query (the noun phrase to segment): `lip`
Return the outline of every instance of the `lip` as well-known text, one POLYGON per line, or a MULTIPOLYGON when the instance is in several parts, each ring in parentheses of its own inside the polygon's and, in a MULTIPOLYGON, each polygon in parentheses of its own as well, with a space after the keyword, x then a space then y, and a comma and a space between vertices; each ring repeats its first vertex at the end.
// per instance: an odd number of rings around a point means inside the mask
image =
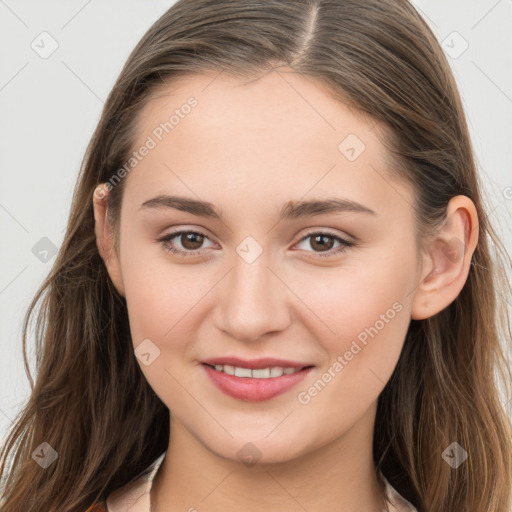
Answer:
MULTIPOLYGON (((239 377, 215 370, 209 364, 204 363, 200 365, 204 370, 210 380, 220 391, 236 399, 254 402, 258 402, 270 399, 284 393, 294 387, 306 377, 315 367, 309 366, 295 373, 281 376, 262 379, 247 377, 239 377)), ((280 364, 273 366, 283 366, 280 364)), ((287 367, 295 367, 293 366, 284 366, 287 367)), ((261 366, 264 368, 268 366, 261 366)))
POLYGON ((201 361, 202 363, 214 366, 217 365, 228 365, 252 369, 261 369, 269 367, 278 367, 300 369, 313 365, 306 363, 281 359, 271 358, 262 358, 250 360, 246 360, 235 357, 220 357, 216 358, 212 358, 201 361))

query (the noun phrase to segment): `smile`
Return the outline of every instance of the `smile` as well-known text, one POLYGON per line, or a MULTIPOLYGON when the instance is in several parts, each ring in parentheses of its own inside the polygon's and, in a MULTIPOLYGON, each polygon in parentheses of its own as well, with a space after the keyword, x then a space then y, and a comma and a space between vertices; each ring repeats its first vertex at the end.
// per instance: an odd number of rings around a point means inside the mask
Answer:
POLYGON ((212 365, 204 363, 200 365, 207 374, 210 380, 220 391, 234 398, 247 401, 262 401, 270 399, 287 391, 303 380, 310 372, 314 366, 309 366, 301 368, 270 367, 254 369, 229 365, 212 365))
POLYGON ((221 371, 229 375, 233 375, 237 377, 260 378, 268 378, 279 377, 284 374, 289 375, 301 371, 301 369, 293 368, 274 367, 270 367, 259 369, 253 369, 228 365, 209 365, 217 371, 221 371))

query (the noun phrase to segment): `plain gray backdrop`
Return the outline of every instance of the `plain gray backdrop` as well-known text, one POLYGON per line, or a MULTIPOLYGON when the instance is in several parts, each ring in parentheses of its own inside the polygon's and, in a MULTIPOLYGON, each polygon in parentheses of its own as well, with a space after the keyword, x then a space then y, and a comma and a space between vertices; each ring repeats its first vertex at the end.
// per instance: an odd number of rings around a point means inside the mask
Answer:
MULTIPOLYGON (((0 435, 4 436, 31 389, 23 367, 21 336, 22 319, 30 300, 55 261, 53 252, 60 246, 70 206, 71 196, 83 154, 97 122, 104 102, 132 48, 156 19, 172 5, 173 1, 111 0, 74 0, 30 1, 0 0, 0 106, 1 110, 0 163, 1 180, 0 197, 0 435)), ((415 0, 414 4, 432 28, 448 56, 462 96, 492 219, 509 253, 512 246, 511 220, 512 204, 512 0, 415 0)))

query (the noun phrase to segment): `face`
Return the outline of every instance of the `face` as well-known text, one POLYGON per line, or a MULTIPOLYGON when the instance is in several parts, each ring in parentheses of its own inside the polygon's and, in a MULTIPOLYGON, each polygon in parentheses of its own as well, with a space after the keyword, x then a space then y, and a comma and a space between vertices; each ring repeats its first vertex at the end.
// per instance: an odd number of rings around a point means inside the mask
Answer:
POLYGON ((286 461, 328 445, 362 422, 373 423, 377 398, 396 366, 411 317, 412 293, 419 279, 418 255, 414 237, 413 193, 408 186, 393 179, 385 163, 386 154, 374 123, 330 96, 318 83, 297 74, 272 72, 249 84, 223 75, 197 75, 172 84, 145 107, 138 122, 137 162, 127 175, 121 211, 117 284, 126 298, 134 347, 142 370, 152 388, 170 410, 173 422, 219 456, 235 460, 240 449, 250 442, 257 447, 262 462, 286 461), (251 361, 265 357, 286 360, 284 364, 262 363, 266 367, 311 367, 295 373, 266 379, 231 376, 206 367, 205 360, 230 357, 251 361), (209 207, 195 208, 164 196, 209 203, 209 207))

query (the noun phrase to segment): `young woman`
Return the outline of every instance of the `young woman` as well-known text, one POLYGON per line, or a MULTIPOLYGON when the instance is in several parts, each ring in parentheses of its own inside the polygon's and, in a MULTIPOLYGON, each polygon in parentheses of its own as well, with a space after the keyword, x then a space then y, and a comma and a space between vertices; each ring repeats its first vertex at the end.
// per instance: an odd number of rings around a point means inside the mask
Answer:
POLYGON ((110 95, 86 154, 74 196, 65 238, 52 272, 31 304, 25 321, 24 350, 29 322, 38 305, 37 327, 38 375, 31 394, 2 451, 2 512, 167 511, 354 511, 504 512, 510 509, 512 466, 511 427, 500 401, 498 378, 509 388, 504 346, 511 341, 504 299, 509 292, 502 262, 506 254, 487 217, 463 110, 450 69, 436 38, 407 1, 182 0, 171 7, 147 32, 128 59, 110 95))

